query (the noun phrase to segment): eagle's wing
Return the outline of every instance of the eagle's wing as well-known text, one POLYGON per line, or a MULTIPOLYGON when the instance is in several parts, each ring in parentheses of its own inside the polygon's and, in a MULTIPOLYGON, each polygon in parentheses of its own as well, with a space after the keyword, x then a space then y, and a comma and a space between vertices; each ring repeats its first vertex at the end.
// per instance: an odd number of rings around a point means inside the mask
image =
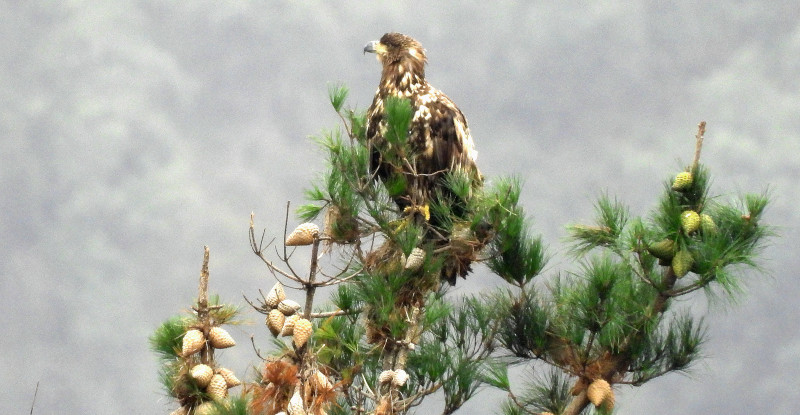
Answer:
POLYGON ((446 95, 432 88, 425 94, 421 94, 417 99, 416 111, 412 123, 412 129, 409 140, 413 143, 424 143, 421 153, 418 159, 424 160, 429 159, 430 164, 423 172, 428 174, 454 170, 462 170, 466 172, 475 180, 480 180, 480 174, 476 165, 477 153, 464 115, 446 95))

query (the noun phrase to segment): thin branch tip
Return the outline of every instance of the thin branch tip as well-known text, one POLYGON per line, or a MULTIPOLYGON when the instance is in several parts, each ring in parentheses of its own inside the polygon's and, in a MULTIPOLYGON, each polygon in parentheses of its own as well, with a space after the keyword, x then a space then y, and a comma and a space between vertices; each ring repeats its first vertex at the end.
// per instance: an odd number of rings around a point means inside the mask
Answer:
POLYGON ((692 164, 691 171, 695 171, 697 169, 699 162, 702 147, 705 133, 706 129, 706 121, 701 121, 698 125, 698 130, 696 136, 696 145, 694 159, 692 164))

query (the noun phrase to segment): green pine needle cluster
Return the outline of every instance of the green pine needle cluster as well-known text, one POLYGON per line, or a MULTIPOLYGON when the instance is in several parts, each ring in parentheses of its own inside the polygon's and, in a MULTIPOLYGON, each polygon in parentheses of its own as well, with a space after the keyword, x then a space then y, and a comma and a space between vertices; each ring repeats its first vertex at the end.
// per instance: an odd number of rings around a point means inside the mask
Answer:
POLYGON ((483 208, 485 220, 492 225, 495 235, 489 247, 490 257, 486 264, 492 271, 509 283, 521 287, 529 283, 543 271, 548 259, 544 245, 540 237, 531 235, 529 221, 519 203, 521 184, 518 179, 500 179, 486 191, 483 208))
POLYGON ((487 359, 493 349, 494 326, 493 315, 489 309, 483 305, 479 298, 469 298, 454 306, 445 302, 440 298, 435 301, 429 301, 425 325, 427 332, 422 338, 417 350, 409 358, 409 372, 423 388, 432 388, 440 383, 445 399, 445 409, 442 413, 452 413, 459 408, 477 392, 482 383, 481 373, 489 369, 487 359))
POLYGON ((156 353, 160 360, 169 361, 179 357, 182 345, 182 339, 191 321, 185 316, 173 316, 167 320, 158 327, 149 340, 151 349, 156 353))
POLYGON ((387 119, 388 128, 385 137, 389 144, 397 148, 403 148, 406 140, 410 124, 413 116, 413 111, 409 99, 395 97, 391 96, 385 100, 385 115, 387 119))
MULTIPOLYGON (((173 316, 160 325, 151 336, 149 340, 151 349, 155 352, 161 364, 159 371, 159 379, 167 396, 176 397, 176 384, 179 383, 178 377, 181 376, 181 372, 183 365, 180 359, 182 346, 182 340, 185 333, 191 323, 191 319, 186 316, 173 316)), ((196 395, 200 395, 202 392, 198 390, 196 395)))

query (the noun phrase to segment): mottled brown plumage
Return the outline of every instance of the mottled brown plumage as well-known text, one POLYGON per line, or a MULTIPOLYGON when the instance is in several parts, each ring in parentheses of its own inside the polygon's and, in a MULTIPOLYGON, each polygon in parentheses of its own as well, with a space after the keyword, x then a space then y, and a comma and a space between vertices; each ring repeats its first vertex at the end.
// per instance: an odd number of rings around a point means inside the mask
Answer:
MULTIPOLYGON (((426 53, 420 43, 408 36, 398 33, 387 33, 378 41, 369 42, 363 51, 375 53, 382 66, 381 79, 373 101, 367 113, 367 138, 370 146, 371 170, 383 181, 389 183, 405 182, 405 186, 391 195, 401 209, 427 207, 439 196, 450 197, 454 195, 444 186, 444 177, 448 172, 461 170, 471 179, 472 190, 482 185, 482 177, 476 165, 477 153, 464 115, 446 95, 429 84, 425 78, 426 53), (409 153, 401 148, 394 148, 386 137, 387 123, 384 104, 391 97, 407 98, 410 102, 412 115, 407 137, 409 153)), ((469 255, 459 256, 451 253, 443 265, 442 277, 454 284, 456 276, 465 276, 469 270, 469 265, 475 258, 474 252, 469 255)), ((445 240, 439 239, 435 246, 442 247, 450 243, 447 230, 441 228, 437 218, 432 217, 429 224, 437 229, 436 236, 445 236, 445 240)), ((454 213, 458 216, 466 213, 456 209, 454 213)))
POLYGON ((452 170, 460 169, 468 173, 475 186, 480 185, 482 178, 475 163, 477 155, 465 117, 455 104, 443 93, 432 86, 425 79, 426 54, 420 43, 408 36, 397 33, 387 33, 378 41, 371 42, 364 48, 365 52, 374 52, 382 65, 381 80, 373 101, 367 113, 367 138, 372 148, 371 167, 381 179, 387 180, 396 175, 403 175, 408 183, 406 191, 393 197, 401 208, 428 204, 438 188, 445 173, 452 170), (386 155, 392 150, 384 137, 386 126, 384 102, 391 96, 409 99, 413 115, 407 138, 413 154, 406 155, 407 164, 386 155))

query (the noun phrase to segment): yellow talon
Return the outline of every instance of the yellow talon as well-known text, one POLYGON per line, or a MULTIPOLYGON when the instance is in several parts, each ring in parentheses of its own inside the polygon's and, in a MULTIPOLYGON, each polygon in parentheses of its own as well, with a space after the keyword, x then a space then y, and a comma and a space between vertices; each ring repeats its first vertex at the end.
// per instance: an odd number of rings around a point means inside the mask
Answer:
POLYGON ((404 215, 409 217, 415 213, 420 213, 424 217, 426 221, 430 221, 430 208, 428 204, 422 205, 409 206, 404 209, 404 215))
POLYGON ((430 208, 428 204, 424 204, 420 209, 421 213, 422 213, 426 221, 430 221, 430 208))
POLYGON ((408 219, 399 219, 390 222, 389 225, 393 230, 395 233, 399 233, 401 231, 406 227, 408 223, 408 219))

